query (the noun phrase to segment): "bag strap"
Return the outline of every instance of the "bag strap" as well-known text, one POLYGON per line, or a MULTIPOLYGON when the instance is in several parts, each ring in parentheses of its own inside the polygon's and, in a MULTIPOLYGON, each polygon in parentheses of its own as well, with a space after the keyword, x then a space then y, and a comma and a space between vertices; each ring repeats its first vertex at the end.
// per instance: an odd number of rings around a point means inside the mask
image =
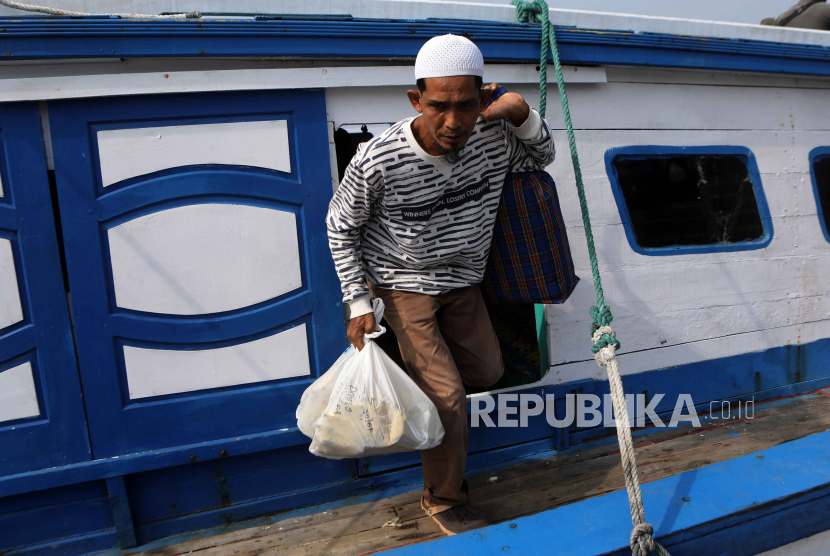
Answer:
POLYGON ((444 512, 452 508, 454 506, 442 505, 438 505, 433 507, 428 507, 426 510, 428 515, 431 516, 444 512))
POLYGON ((778 26, 784 27, 793 20, 797 17, 803 14, 804 12, 815 4, 823 2, 825 0, 813 0, 813 1, 798 7, 794 12, 776 24, 778 26))
POLYGON ((494 102, 499 99, 503 95, 509 91, 505 88, 500 86, 492 92, 491 96, 485 108, 490 106, 494 102))

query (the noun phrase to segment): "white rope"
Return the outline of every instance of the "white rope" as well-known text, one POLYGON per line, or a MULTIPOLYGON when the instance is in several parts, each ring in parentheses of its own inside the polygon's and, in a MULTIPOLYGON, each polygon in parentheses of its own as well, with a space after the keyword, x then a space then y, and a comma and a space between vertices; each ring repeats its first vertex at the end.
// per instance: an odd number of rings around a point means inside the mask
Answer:
MULTIPOLYGON (((655 551, 661 554, 665 552, 653 539, 653 527, 645 522, 645 513, 639 481, 636 460, 625 397, 617 359, 615 354, 616 348, 613 344, 601 348, 595 356, 598 365, 607 369, 614 412, 625 482, 629 500, 632 522, 634 526, 630 545, 635 555, 639 554, 645 556, 655 551)), ((615 331, 609 326, 602 326, 594 333, 592 339, 595 344, 606 334, 616 338, 615 331)))
POLYGON ((127 19, 171 19, 194 18, 200 18, 202 13, 198 11, 177 14, 161 15, 153 15, 126 13, 100 14, 95 14, 71 11, 45 6, 41 6, 21 3, 10 0, 0 0, 0 5, 19 10, 43 13, 48 15, 67 16, 78 16, 109 15, 116 16, 127 19))

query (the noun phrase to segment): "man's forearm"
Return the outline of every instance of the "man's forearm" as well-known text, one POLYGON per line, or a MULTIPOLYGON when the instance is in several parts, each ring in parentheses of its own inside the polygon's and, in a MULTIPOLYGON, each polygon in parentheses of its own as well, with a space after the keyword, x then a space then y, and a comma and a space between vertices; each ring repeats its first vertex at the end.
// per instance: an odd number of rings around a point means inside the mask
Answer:
POLYGON ((535 110, 530 109, 526 121, 520 126, 516 127, 511 125, 512 137, 514 152, 510 155, 512 171, 523 168, 531 161, 541 169, 552 163, 555 157, 555 150, 552 136, 546 123, 535 110))
POLYGON ((341 288, 344 302, 349 308, 349 313, 351 317, 362 315, 371 311, 371 299, 361 264, 360 237, 359 230, 350 229, 343 231, 338 229, 329 221, 328 239, 338 277, 341 283, 341 288))
POLYGON ((349 166, 330 204, 326 220, 329 245, 340 282, 344 302, 349 307, 351 316, 359 316, 371 311, 371 299, 362 266, 363 262, 361 240, 362 230, 366 225, 371 213, 371 205, 377 194, 370 184, 363 172, 355 163, 360 161, 361 148, 349 166))
POLYGON ((507 118, 510 125, 515 129, 520 127, 527 122, 532 112, 526 101, 522 101, 521 105, 517 106, 511 115, 507 118))

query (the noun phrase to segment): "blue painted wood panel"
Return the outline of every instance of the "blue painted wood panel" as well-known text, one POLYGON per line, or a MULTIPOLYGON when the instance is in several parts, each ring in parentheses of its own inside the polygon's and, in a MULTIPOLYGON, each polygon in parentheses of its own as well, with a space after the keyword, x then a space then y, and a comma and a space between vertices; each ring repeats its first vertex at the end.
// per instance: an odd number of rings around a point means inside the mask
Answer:
POLYGON ((346 345, 338 281, 328 249, 324 218, 332 194, 323 91, 279 92, 153 96, 50 103, 50 118, 70 286, 73 296, 80 364, 94 457, 99 458, 243 436, 295 427, 295 408, 304 389, 330 366, 346 345), (281 210, 296 215, 303 286, 281 296, 238 309, 199 315, 176 315, 144 312, 116 307, 106 229, 140 216, 201 203, 225 203, 281 210), (103 188, 96 133, 105 130, 273 120, 285 120, 288 131, 291 172, 227 165, 182 166, 131 178, 103 188), (306 324, 311 376, 290 378, 130 400, 122 346, 179 351, 213 349, 246 343, 299 325, 306 324))
MULTIPOLYGON (((0 498, 0 552, 17 548, 36 546, 59 541, 66 537, 78 537, 97 534, 114 527, 107 491, 103 481, 97 481, 38 492, 0 498)), ((114 541, 107 546, 115 546, 114 541)))
POLYGON ((304 445, 238 457, 220 458, 216 460, 143 473, 127 477, 127 489, 140 543, 168 534, 180 532, 179 525, 201 519, 204 526, 222 523, 221 513, 230 515, 244 511, 247 505, 269 499, 277 505, 276 499, 288 499, 294 494, 295 501, 287 507, 317 503, 321 500, 318 490, 336 484, 346 485, 351 482, 351 462, 347 460, 328 460, 311 455, 304 445), (215 511, 218 520, 213 522, 205 515, 205 511, 215 511))
POLYGON ((40 413, 37 417, 0 422, 0 476, 80 462, 91 458, 61 268, 38 110, 36 103, 0 105, 0 173, 4 194, 0 201, 0 237, 10 241, 23 315, 22 321, 0 330, 0 373, 24 363, 31 365, 40 413))
MULTIPOLYGON (((150 21, 97 18, 0 18, 4 31, 0 37, 0 49, 10 60, 48 58, 211 57, 241 57, 356 58, 414 59, 423 43, 432 37, 449 33, 468 36, 478 45, 487 61, 526 62, 539 63, 540 26, 501 22, 440 19, 413 20, 361 19, 343 15, 315 17, 264 16, 254 21, 241 19, 227 20, 150 21)), ((563 63, 583 65, 617 65, 762 72, 790 74, 828 75, 830 48, 818 45, 635 32, 630 30, 608 29, 596 30, 557 26, 556 34, 563 63)))

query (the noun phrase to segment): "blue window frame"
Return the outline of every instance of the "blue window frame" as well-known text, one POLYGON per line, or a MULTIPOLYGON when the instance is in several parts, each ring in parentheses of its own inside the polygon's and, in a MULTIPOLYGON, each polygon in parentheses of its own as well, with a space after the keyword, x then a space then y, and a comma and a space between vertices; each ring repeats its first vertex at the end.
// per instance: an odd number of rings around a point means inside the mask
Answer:
POLYGON ((769 245, 773 236, 773 225, 754 155, 748 148, 737 146, 710 146, 694 147, 646 145, 621 147, 608 150, 605 155, 606 167, 627 239, 633 250, 644 255, 659 256, 761 249, 769 245), (701 174, 694 189, 681 187, 695 177, 683 171, 694 161, 701 174), (667 194, 662 202, 656 195, 662 193, 663 178, 668 187, 674 181, 678 189, 667 194), (720 190, 709 196, 702 194, 701 183, 712 182, 720 190), (687 215, 674 214, 683 203, 669 196, 673 193, 686 199, 683 209, 689 211, 687 215), (660 235, 660 226, 671 226, 673 230, 660 235), (725 214, 724 207, 731 207, 731 211, 725 214), (743 190, 743 184, 752 185, 743 190))
POLYGON ((830 218, 830 147, 819 147, 812 150, 809 155, 812 179, 812 183, 818 211, 818 215, 820 223, 825 239, 830 243, 830 224, 827 219, 830 218))

